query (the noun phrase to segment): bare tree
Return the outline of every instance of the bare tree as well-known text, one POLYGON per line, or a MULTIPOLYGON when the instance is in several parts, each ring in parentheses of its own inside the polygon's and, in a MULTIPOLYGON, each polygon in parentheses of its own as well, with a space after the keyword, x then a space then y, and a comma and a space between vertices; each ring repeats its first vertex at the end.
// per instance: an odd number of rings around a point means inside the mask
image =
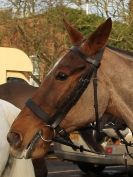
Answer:
POLYGON ((128 14, 127 15, 128 7, 128 1, 126 0, 73 0, 71 1, 77 5, 78 6, 83 6, 81 7, 85 9, 85 6, 88 6, 88 10, 90 13, 90 14, 94 13, 100 16, 108 18, 109 17, 111 17, 118 20, 119 19, 126 21, 124 20, 126 19, 128 14))
POLYGON ((37 0, 35 5, 35 0, 19 1, 21 0, 9 0, 12 5, 11 7, 16 10, 16 11, 12 19, 4 26, 5 30, 2 29, 3 33, 1 36, 0 41, 2 46, 15 47, 19 48, 25 51, 29 56, 32 55, 37 56, 41 73, 40 75, 40 79, 42 79, 44 75, 55 62, 62 54, 65 49, 66 45, 64 32, 62 29, 62 18, 60 14, 62 11, 63 5, 58 2, 57 1, 55 5, 53 0, 52 2, 51 0, 51 5, 49 1, 42 1, 43 4, 46 8, 46 3, 51 6, 48 8, 50 9, 46 11, 44 7, 44 13, 40 14, 37 14, 36 9, 39 8, 37 4, 37 0), (55 10, 51 8, 58 4, 59 6, 55 10), (26 17, 27 15, 28 13, 28 17, 26 17))
MULTIPOLYGON (((66 7, 75 7, 74 4, 80 7, 81 11, 71 15, 70 19, 81 29, 87 29, 87 35, 88 31, 92 31, 101 21, 95 21, 95 19, 88 23, 89 16, 85 16, 84 6, 87 2, 88 4, 90 14, 93 13, 100 17, 111 17, 116 20, 116 19, 129 25, 129 15, 128 13, 130 8, 130 17, 131 15, 132 0, 129 4, 126 0, 64 0, 66 1, 60 0, 24 0, 26 1, 18 0, 7 0, 10 2, 10 6, 13 10, 14 14, 12 18, 10 18, 9 22, 4 25, 5 27, 1 26, 0 31, 0 39, 1 45, 5 46, 16 47, 21 49, 25 51, 28 55, 37 56, 39 64, 41 76, 40 77, 41 81, 45 74, 53 65, 57 59, 59 59, 66 49, 68 45, 68 42, 66 34, 63 28, 62 17, 69 16, 65 10, 66 7), (5 28, 5 30, 2 29, 5 28)), ((129 45, 132 49, 132 39, 129 40, 128 31, 130 34, 130 25, 123 26, 124 28, 114 25, 114 31, 111 37, 112 44, 116 45, 125 41, 123 45, 125 49, 129 45), (128 40, 126 41, 126 35, 128 40)))
POLYGON ((129 23, 132 24, 133 22, 133 0, 129 0, 129 23))

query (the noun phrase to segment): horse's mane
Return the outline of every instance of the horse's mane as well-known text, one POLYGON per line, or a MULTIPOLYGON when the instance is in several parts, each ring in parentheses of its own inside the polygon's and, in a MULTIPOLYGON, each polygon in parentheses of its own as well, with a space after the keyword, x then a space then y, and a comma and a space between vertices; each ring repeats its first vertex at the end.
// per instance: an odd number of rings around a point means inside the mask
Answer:
POLYGON ((133 52, 122 49, 116 48, 112 46, 107 45, 107 49, 108 48, 116 52, 127 55, 130 57, 133 57, 133 52))
POLYGON ((19 82, 23 83, 27 83, 24 79, 20 78, 13 77, 9 77, 8 79, 7 77, 7 82, 9 83, 14 82, 18 82, 21 83, 19 82))

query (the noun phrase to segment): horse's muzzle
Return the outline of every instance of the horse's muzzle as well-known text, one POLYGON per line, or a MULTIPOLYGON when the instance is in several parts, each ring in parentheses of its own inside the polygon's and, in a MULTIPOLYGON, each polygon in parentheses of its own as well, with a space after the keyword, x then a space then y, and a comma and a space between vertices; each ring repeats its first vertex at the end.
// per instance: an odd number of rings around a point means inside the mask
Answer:
POLYGON ((17 147, 21 144, 22 140, 20 133, 16 132, 9 132, 7 135, 7 141, 9 142, 10 146, 17 147))

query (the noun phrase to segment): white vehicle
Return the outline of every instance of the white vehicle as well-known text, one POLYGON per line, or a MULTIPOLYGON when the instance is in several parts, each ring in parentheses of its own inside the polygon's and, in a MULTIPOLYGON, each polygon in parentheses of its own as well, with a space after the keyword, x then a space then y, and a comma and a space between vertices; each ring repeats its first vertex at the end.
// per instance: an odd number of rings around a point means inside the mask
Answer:
MULTIPOLYGON (((128 147, 128 148, 130 155, 127 152, 125 145, 120 142, 120 139, 116 139, 105 136, 104 141, 101 142, 103 143, 98 144, 93 140, 92 131, 90 130, 86 130, 89 132, 83 132, 88 135, 86 136, 82 136, 79 132, 74 132, 70 134, 71 139, 75 144, 79 144, 84 146, 85 149, 88 149, 93 152, 85 152, 87 151, 80 152, 80 150, 74 150, 70 147, 62 144, 56 143, 55 143, 54 147, 54 151, 57 157, 58 157, 63 160, 71 161, 78 165, 78 166, 83 172, 87 173, 91 172, 98 173, 102 171, 106 166, 125 165, 129 166, 133 166, 133 159, 129 155, 133 156, 133 147, 128 147), (102 153, 98 153, 95 151, 99 150, 99 152, 101 148, 102 149, 102 153), (86 140, 85 140, 87 136, 89 141, 88 144, 86 140)), ((125 140, 128 142, 132 141, 132 134, 130 130, 128 128, 128 132, 126 136, 125 135, 125 140)))
POLYGON ((33 65, 30 59, 24 52, 20 50, 15 48, 1 47, 0 48, 0 84, 6 83, 8 78, 20 78, 26 80, 28 82, 30 81, 28 77, 27 78, 26 73, 31 73, 33 70, 33 65))

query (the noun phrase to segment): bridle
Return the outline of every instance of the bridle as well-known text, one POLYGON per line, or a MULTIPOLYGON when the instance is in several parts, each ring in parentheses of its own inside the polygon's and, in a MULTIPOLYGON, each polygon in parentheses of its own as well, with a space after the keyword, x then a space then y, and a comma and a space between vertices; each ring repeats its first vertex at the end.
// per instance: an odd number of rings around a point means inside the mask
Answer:
MULTIPOLYGON (((77 55, 83 60, 87 62, 90 66, 86 72, 81 76, 78 82, 74 88, 71 92, 67 97, 55 114, 51 117, 43 110, 31 99, 30 99, 26 102, 26 106, 40 119, 50 127, 54 129, 52 130, 57 133, 57 134, 65 139, 70 142, 71 142, 69 136, 64 129, 59 126, 59 125, 63 119, 70 110, 77 102, 89 84, 93 76, 94 94, 94 103, 96 119, 96 123, 95 127, 99 132, 98 118, 99 120, 98 109, 97 90, 97 71, 100 65, 101 60, 103 55, 104 49, 105 48, 100 49, 94 57, 93 55, 93 58, 87 56, 80 50, 78 46, 75 46, 71 48, 70 51, 77 55)), ((42 139, 42 137, 40 134, 40 138, 42 139)), ((34 140, 34 139, 36 136, 32 139, 34 140)), ((56 141, 59 141, 56 139, 55 137, 56 141)), ((45 140, 45 142, 47 141, 49 140, 45 140)))

